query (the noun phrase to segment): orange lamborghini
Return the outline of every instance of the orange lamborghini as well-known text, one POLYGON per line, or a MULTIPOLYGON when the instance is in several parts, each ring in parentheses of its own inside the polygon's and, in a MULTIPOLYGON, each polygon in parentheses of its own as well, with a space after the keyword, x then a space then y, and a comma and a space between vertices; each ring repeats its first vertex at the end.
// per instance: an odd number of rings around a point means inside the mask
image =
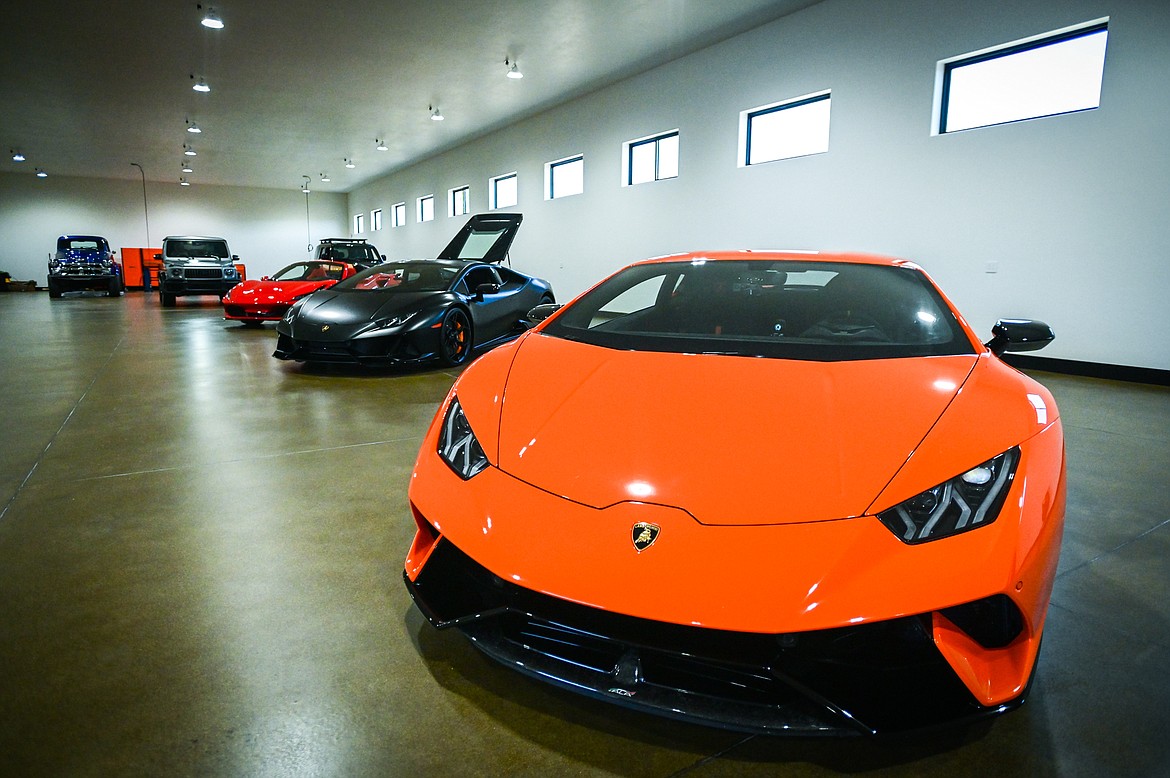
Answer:
POLYGON ((513 343, 483 356, 460 375, 427 432, 410 481, 409 499, 417 529, 403 575, 415 603, 434 627, 461 629, 479 650, 517 670, 567 689, 654 713, 751 732, 810 734, 872 733, 906 730, 1000 713, 1022 704, 1035 671, 1061 540, 1065 502, 1064 443, 1058 408, 1046 388, 1000 361, 1002 352, 1040 349, 1054 338, 1046 323, 1001 319, 984 345, 926 273, 912 262, 866 255, 737 251, 660 257, 623 268, 564 307, 542 306, 529 315, 540 322, 513 343))

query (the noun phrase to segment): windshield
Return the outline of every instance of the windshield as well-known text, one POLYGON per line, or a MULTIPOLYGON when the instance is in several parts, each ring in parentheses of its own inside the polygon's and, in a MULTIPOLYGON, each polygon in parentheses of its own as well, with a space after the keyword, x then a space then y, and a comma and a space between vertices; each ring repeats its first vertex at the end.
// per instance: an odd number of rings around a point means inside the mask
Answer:
POLYGON ((318 246, 318 257, 322 259, 345 261, 365 260, 378 258, 376 250, 371 244, 343 244, 323 243, 318 246))
POLYGON ((213 257, 224 259, 229 257, 227 243, 223 240, 174 240, 166 241, 165 256, 170 257, 192 258, 213 257))
POLYGON ((461 269, 462 265, 423 261, 405 261, 380 264, 363 271, 335 285, 332 289, 339 290, 351 289, 360 291, 381 290, 389 290, 407 292, 421 292, 444 291, 449 289, 461 269))
POLYGON ((925 275, 911 268, 845 263, 756 260, 651 263, 626 268, 580 298, 542 329, 545 334, 617 349, 819 360, 843 360, 974 353, 955 316, 925 275))
POLYGON ((302 262, 292 264, 282 269, 270 278, 274 281, 315 281, 338 280, 344 277, 345 266, 341 264, 317 262, 302 262))
POLYGON ((93 252, 106 250, 103 243, 93 238, 63 238, 58 241, 58 250, 63 251, 78 251, 93 252))

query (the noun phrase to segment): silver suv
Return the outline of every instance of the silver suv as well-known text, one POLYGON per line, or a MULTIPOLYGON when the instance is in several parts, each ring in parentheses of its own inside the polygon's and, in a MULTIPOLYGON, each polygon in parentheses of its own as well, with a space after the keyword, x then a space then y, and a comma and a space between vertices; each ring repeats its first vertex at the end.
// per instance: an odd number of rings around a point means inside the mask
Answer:
POLYGON ((159 282, 160 303, 164 306, 175 306, 177 296, 214 294, 221 297, 240 281, 240 274, 235 265, 239 257, 230 253, 226 239, 218 237, 194 236, 167 236, 163 242, 163 252, 155 257, 163 262, 159 282))

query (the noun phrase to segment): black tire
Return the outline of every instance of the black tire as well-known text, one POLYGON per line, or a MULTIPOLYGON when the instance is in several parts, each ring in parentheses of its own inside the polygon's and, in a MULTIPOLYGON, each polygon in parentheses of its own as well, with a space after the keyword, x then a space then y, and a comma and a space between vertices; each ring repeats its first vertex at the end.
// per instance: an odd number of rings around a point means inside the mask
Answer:
POLYGON ((48 280, 48 290, 50 299, 58 299, 61 297, 62 293, 58 284, 54 283, 54 279, 50 278, 48 280))
POLYGON ((448 310, 443 317, 440 332, 439 357, 441 362, 447 366, 456 366, 465 363, 469 358, 473 349, 473 332, 471 322, 465 310, 461 308, 456 307, 448 310))
POLYGON ((159 296, 161 305, 164 307, 174 307, 176 304, 176 295, 174 294, 163 292, 160 288, 159 296))
POLYGON ((109 283, 107 292, 107 296, 112 297, 119 297, 122 292, 122 285, 120 279, 114 278, 109 283))

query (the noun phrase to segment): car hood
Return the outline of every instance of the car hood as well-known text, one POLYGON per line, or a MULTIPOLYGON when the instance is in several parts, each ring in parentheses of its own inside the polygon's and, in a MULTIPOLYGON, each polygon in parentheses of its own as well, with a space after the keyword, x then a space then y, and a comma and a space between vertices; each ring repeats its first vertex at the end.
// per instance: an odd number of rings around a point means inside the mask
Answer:
MULTIPOLYGON (((432 291, 424 292, 408 292, 384 290, 342 290, 331 289, 324 290, 305 299, 292 323, 292 337, 304 337, 310 332, 317 333, 323 325, 330 325, 329 337, 344 339, 372 322, 417 311, 440 298, 445 293, 432 291)), ((322 339, 314 333, 313 338, 322 339)))
POLYGON ((331 281, 276 281, 248 280, 242 282, 230 292, 230 297, 245 296, 257 296, 266 300, 290 300, 307 294, 335 282, 331 281))
POLYGON ((835 520, 862 515, 909 458, 958 393, 977 361, 977 355, 838 362, 812 362, 724 356, 611 350, 533 333, 516 350, 500 408, 496 458, 500 469, 545 491, 599 509, 629 500, 679 508, 708 525, 791 524, 835 520))

